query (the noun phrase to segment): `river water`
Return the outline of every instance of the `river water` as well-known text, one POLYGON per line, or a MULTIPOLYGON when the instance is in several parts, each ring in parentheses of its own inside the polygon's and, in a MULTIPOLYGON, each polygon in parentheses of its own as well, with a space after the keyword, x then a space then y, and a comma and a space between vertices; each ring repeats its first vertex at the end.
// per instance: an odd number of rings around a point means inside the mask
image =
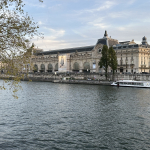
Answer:
POLYGON ((138 88, 129 88, 93 85, 65 84, 57 84, 46 82, 22 82, 21 84, 23 89, 18 92, 19 99, 14 99, 10 90, 0 91, 0 150, 150 150, 150 89, 138 88))

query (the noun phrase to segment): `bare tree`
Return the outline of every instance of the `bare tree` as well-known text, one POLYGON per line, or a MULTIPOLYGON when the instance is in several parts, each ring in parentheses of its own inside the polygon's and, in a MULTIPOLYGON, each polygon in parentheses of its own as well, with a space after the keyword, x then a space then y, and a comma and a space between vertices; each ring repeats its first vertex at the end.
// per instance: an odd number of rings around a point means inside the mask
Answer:
MULTIPOLYGON (((30 59, 32 47, 29 48, 29 43, 31 39, 35 36, 39 36, 42 37, 42 35, 36 30, 39 28, 38 26, 28 14, 24 12, 23 8, 25 4, 24 5, 23 0, 0 0, 0 63, 1 73, 5 73, 5 77, 13 77, 13 83, 11 80, 11 86, 9 87, 13 88, 13 91, 16 92, 18 88, 18 83, 23 76, 20 76, 20 72, 23 65, 28 64, 30 59)), ((0 88, 4 88, 4 86, 0 86, 0 88)), ((39 0, 40 3, 43 0, 39 0)))

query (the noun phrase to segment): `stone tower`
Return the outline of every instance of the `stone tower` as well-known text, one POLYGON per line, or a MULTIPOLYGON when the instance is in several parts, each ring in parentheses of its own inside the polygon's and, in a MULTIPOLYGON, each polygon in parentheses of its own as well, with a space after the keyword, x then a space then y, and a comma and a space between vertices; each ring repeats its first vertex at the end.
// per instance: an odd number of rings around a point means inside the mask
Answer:
POLYGON ((107 38, 108 36, 107 31, 105 29, 104 38, 107 38))
POLYGON ((147 40, 148 39, 144 36, 142 39, 142 45, 148 45, 147 40))

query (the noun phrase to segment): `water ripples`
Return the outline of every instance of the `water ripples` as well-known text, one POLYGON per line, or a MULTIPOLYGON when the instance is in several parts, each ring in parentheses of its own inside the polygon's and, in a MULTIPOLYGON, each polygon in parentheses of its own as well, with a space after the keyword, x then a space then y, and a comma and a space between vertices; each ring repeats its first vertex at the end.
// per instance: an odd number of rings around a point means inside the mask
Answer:
POLYGON ((141 150, 150 150, 150 106, 149 95, 150 89, 124 88, 109 87, 105 86, 91 85, 81 85, 59 84, 36 82, 26 83, 28 82, 22 82, 23 91, 18 92, 19 99, 17 100, 12 98, 11 94, 7 90, 2 92, 0 96, 1 103, 0 104, 0 149, 11 150, 35 150, 39 149, 46 150, 100 150, 141 150))

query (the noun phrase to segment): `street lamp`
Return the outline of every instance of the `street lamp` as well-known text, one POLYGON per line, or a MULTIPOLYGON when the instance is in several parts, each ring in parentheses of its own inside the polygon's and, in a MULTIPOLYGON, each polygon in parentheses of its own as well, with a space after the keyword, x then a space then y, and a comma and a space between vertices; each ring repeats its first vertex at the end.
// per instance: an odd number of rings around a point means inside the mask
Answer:
MULTIPOLYGON (((88 74, 88 70, 87 68, 87 72, 88 74)), ((88 76, 88 75, 87 74, 87 76, 88 76)))
POLYGON ((131 66, 132 66, 131 68, 132 70, 131 71, 133 74, 133 61, 132 59, 131 66))
POLYGON ((55 81, 56 79, 56 71, 55 73, 55 81))
POLYGON ((126 73, 127 71, 127 59, 126 61, 126 73))

